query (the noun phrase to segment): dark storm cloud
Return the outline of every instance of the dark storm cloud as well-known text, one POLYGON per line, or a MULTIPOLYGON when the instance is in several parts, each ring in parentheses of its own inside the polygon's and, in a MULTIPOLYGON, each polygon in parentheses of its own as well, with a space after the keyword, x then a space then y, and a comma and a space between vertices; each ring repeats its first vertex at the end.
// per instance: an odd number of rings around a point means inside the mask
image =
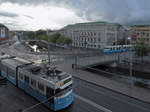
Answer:
POLYGON ((4 11, 0 11, 0 16, 5 17, 10 17, 11 18, 18 17, 18 15, 14 13, 4 11))
POLYGON ((51 5, 64 7, 75 11, 78 16, 90 21, 107 21, 118 22, 122 24, 128 25, 135 24, 149 24, 150 22, 150 6, 149 8, 150 1, 148 0, 0 0, 1 5, 3 3, 9 2, 18 4, 23 5, 51 5))

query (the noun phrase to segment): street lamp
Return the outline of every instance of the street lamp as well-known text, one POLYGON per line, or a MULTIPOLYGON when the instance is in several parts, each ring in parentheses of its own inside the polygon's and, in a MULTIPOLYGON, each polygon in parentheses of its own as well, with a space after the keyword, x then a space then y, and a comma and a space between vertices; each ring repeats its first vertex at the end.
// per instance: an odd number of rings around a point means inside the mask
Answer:
MULTIPOLYGON (((131 81, 131 85, 133 85, 133 83, 134 83, 132 79, 133 77, 133 54, 131 50, 130 53, 130 73, 131 81)), ((131 45, 131 37, 128 37, 128 39, 131 45)))

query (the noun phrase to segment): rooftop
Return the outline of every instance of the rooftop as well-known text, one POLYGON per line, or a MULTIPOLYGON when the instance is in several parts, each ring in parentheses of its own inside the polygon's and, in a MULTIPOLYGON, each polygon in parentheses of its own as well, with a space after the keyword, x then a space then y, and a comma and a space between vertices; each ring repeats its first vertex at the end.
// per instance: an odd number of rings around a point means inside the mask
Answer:
POLYGON ((103 21, 98 21, 96 22, 91 22, 79 23, 68 25, 68 26, 81 25, 92 25, 90 24, 94 25, 92 24, 97 25, 120 25, 118 23, 114 23, 103 21))
POLYGON ((140 25, 136 24, 138 25, 133 25, 130 27, 149 27, 150 25, 150 24, 138 24, 140 25))
POLYGON ((8 29, 5 25, 0 23, 0 27, 4 27, 8 29))

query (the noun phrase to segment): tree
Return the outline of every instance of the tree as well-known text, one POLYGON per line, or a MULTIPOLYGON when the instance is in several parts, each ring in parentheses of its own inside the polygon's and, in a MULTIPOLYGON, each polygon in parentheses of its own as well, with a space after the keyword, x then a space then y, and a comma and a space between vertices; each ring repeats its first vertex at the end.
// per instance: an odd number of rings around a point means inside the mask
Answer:
POLYGON ((60 36, 57 40, 56 43, 59 44, 65 44, 65 42, 66 38, 64 36, 60 36))
POLYGON ((55 43, 59 44, 64 44, 68 45, 72 43, 72 40, 66 37, 62 36, 61 36, 56 40, 58 41, 55 43))
POLYGON ((31 31, 27 32, 27 37, 31 39, 34 39, 35 37, 35 33, 31 31))
POLYGON ((144 56, 148 56, 149 54, 149 46, 147 42, 143 39, 140 39, 142 40, 138 40, 136 43, 135 48, 135 54, 138 56, 143 58, 144 56))
POLYGON ((60 36, 60 34, 59 33, 55 33, 55 34, 50 35, 50 40, 52 43, 56 43, 60 36))
POLYGON ((65 38, 65 42, 63 43, 68 44, 66 45, 72 44, 72 40, 69 38, 65 38))
POLYGON ((47 32, 43 30, 38 30, 37 32, 36 30, 36 35, 47 35, 47 32))
POLYGON ((48 41, 48 36, 44 34, 39 34, 41 35, 37 35, 37 38, 40 40, 44 40, 48 41))

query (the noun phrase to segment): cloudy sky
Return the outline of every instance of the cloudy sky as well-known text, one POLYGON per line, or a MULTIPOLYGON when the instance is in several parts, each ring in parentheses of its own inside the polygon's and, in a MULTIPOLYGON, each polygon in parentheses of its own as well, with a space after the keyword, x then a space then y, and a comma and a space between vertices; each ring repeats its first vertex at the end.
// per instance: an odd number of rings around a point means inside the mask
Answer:
POLYGON ((143 24, 150 24, 150 0, 0 0, 0 23, 2 23, 9 27, 9 29, 14 30, 28 30, 49 29, 58 29, 63 27, 68 24, 72 24, 76 23, 94 21, 104 21, 117 22, 124 25, 143 24))

